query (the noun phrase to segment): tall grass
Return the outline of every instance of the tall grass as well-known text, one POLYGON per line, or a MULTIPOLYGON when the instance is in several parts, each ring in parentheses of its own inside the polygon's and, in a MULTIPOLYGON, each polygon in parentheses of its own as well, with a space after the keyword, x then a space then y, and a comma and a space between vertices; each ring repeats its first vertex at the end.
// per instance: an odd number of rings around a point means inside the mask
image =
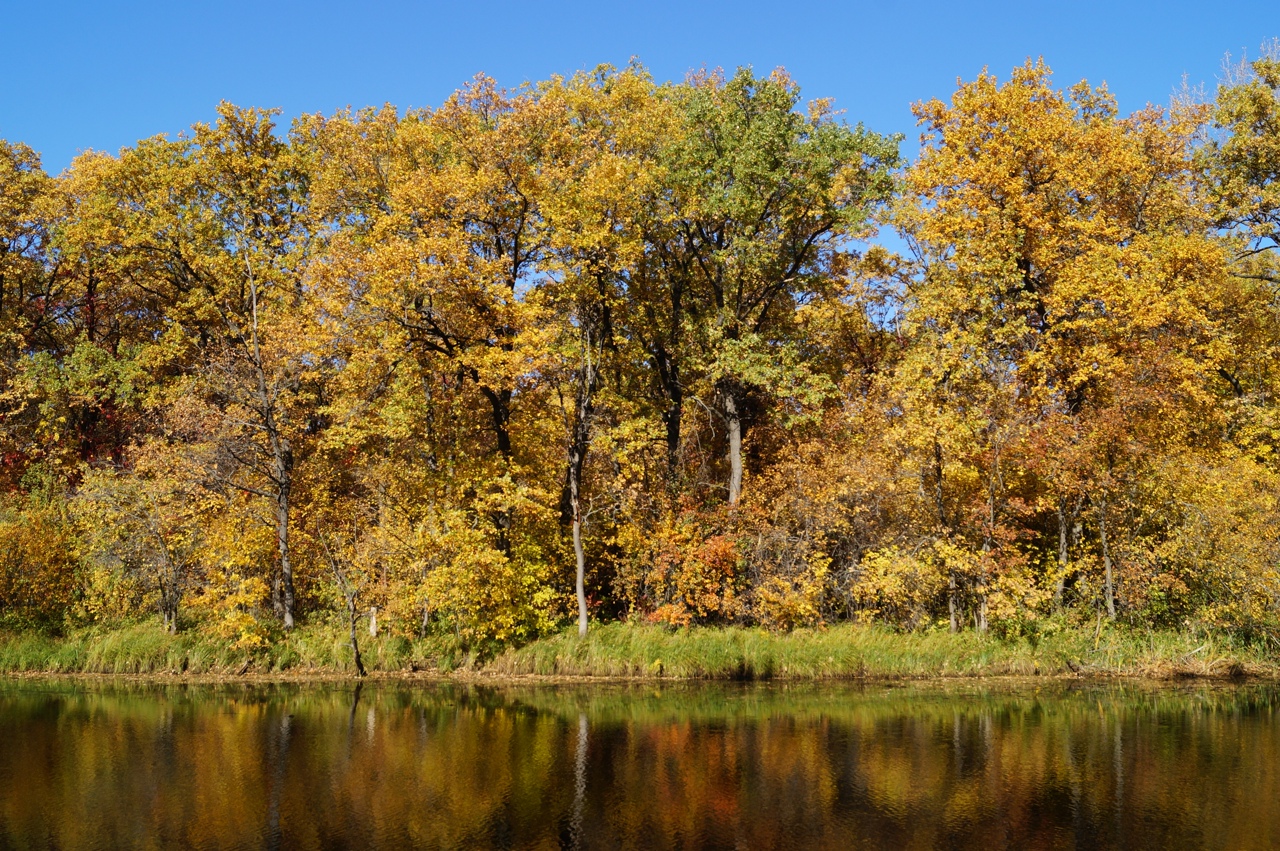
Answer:
MULTIPOLYGON (((1057 625, 1034 638, 1004 640, 987 634, 938 632, 899 633, 878 626, 839 625, 824 629, 776 633, 742 627, 673 629, 632 623, 595 624, 585 640, 571 630, 492 655, 465 646, 449 635, 410 640, 398 636, 360 637, 363 661, 370 672, 448 674, 460 671, 479 676, 591 677, 761 680, 765 679, 910 678, 1080 674, 1160 677, 1258 675, 1280 677, 1280 658, 1225 634, 1138 631, 1107 624, 1091 628, 1057 625)), ((335 623, 314 623, 277 637, 266 647, 248 653, 193 629, 169 636, 156 620, 110 629, 85 629, 58 639, 34 633, 0 634, 0 672, 235 675, 242 674, 346 675, 355 673, 347 629, 335 623)))
MULTIPOLYGON (((297 673, 337 674, 354 673, 354 661, 346 628, 322 623, 308 625, 291 633, 274 636, 267 646, 253 650, 238 649, 227 642, 191 629, 170 636, 156 619, 111 629, 82 629, 57 639, 37 633, 0 633, 0 673, 182 674, 297 673)), ((480 661, 476 654, 461 647, 452 637, 410 641, 385 634, 378 638, 362 637, 360 643, 364 664, 370 671, 393 672, 423 670, 451 671, 459 668, 474 669, 480 661)))
POLYGON ((799 630, 786 634, 739 628, 695 628, 673 631, 657 626, 616 623, 597 627, 582 641, 573 630, 501 654, 485 668, 492 673, 512 675, 765 679, 898 678, 1075 674, 1147 676, 1223 676, 1247 673, 1274 675, 1280 673, 1276 660, 1227 636, 1196 636, 1187 634, 1137 632, 1109 626, 1101 629, 1063 628, 1037 638, 1008 640, 974 633, 921 632, 901 633, 874 626, 840 625, 820 630, 799 630))

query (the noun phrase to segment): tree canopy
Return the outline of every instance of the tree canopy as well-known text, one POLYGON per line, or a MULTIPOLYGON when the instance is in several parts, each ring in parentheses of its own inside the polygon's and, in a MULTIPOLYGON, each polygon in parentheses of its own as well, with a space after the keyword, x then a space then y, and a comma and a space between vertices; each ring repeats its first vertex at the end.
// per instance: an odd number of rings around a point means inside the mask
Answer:
POLYGON ((659 85, 642 66, 609 67, 508 90, 481 75, 438 107, 402 112, 393 107, 304 116, 283 131, 276 111, 220 105, 217 119, 178 138, 149 138, 114 155, 89 152, 52 177, 26 145, 0 141, 0 617, 9 627, 49 629, 159 615, 168 629, 205 629, 249 649, 305 618, 347 618, 375 606, 378 626, 408 636, 444 630, 476 645, 528 640, 575 620, 634 618, 669 624, 748 623, 780 630, 844 620, 1022 634, 1055 617, 1223 627, 1280 639, 1278 252, 1280 248, 1280 58, 1274 50, 1232 72, 1209 102, 1189 97, 1122 116, 1106 87, 1058 87, 1043 60, 962 83, 950 100, 916 103, 922 153, 904 165, 896 138, 848 122, 828 100, 805 101, 787 73, 707 72, 659 85), (906 249, 894 254, 874 242, 880 228, 896 232, 906 249))

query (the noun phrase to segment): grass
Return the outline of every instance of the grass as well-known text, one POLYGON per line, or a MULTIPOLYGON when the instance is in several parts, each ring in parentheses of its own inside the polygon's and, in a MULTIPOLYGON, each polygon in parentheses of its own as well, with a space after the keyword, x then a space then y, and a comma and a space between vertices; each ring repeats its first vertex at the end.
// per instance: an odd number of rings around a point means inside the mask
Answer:
MULTIPOLYGON (((210 675, 254 673, 267 674, 287 672, 337 674, 354 673, 354 664, 346 629, 323 623, 309 625, 286 635, 275 636, 264 649, 243 650, 193 629, 169 635, 156 619, 109 629, 95 628, 76 630, 59 639, 33 632, 0 632, 0 673, 183 674, 210 675)), ((474 668, 478 660, 451 638, 435 638, 412 642, 391 635, 360 640, 363 660, 369 671, 451 670, 460 667, 474 668)))
POLYGON ((975 633, 922 632, 901 633, 874 626, 840 625, 820 630, 797 630, 788 634, 738 628, 693 628, 674 632, 660 627, 623 624, 600 625, 581 642, 571 631, 502 653, 486 667, 494 673, 510 675, 764 679, 901 678, 1083 674, 1154 677, 1255 675, 1280 675, 1276 660, 1224 635, 1212 636, 1128 630, 1111 626, 1102 629, 1062 628, 1034 639, 1005 640, 975 633))
MULTIPOLYGON (((1112 624, 1092 628, 1053 623, 1036 638, 1001 639, 990 635, 936 631, 898 633, 881 627, 844 624, 824 629, 774 633, 758 629, 697 627, 675 630, 649 625, 613 623, 594 626, 584 641, 572 629, 487 658, 449 636, 412 640, 390 635, 361 638, 362 656, 370 672, 448 674, 459 671, 492 677, 582 677, 763 680, 1078 675, 1147 677, 1151 678, 1257 676, 1280 677, 1280 658, 1229 635, 1135 630, 1112 624)), ((232 675, 243 674, 343 675, 355 672, 346 631, 336 624, 314 623, 277 637, 267 647, 248 653, 191 630, 168 636, 156 621, 149 621, 111 629, 83 629, 58 639, 34 633, 0 633, 0 672, 232 675)))

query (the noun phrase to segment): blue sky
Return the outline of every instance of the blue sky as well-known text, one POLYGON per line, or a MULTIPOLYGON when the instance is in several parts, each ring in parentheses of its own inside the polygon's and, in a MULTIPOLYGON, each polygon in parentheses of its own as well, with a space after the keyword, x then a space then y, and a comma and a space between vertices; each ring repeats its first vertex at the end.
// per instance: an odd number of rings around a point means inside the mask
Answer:
POLYGON ((72 2, 68 0, 0 0, 0 17, 7 29, 0 54, 0 138, 25 142, 43 153, 47 169, 57 173, 82 149, 114 150, 156 133, 175 134, 196 121, 209 120, 220 98, 247 106, 281 106, 287 115, 390 102, 400 107, 434 105, 479 71, 510 85, 637 56, 661 80, 682 78, 689 68, 752 65, 760 72, 785 65, 810 97, 831 96, 850 118, 878 131, 908 133, 904 153, 914 153, 916 136, 910 102, 951 93, 958 77, 970 79, 986 66, 1003 78, 1027 57, 1044 56, 1062 87, 1082 79, 1109 83, 1124 111, 1166 101, 1184 77, 1213 90, 1226 52, 1256 54, 1261 43, 1280 34, 1275 2, 1195 3, 1067 3, 1019 2, 947 3, 777 2, 615 4, 604 2, 413 3, 372 0, 356 3, 226 0, 222 2, 72 2))

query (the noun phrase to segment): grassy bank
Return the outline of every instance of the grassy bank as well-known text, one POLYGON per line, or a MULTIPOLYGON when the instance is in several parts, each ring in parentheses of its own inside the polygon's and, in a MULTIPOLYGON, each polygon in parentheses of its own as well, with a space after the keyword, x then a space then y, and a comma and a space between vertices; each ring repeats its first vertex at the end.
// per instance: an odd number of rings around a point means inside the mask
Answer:
POLYGON ((1065 628, 1039 638, 1006 640, 974 633, 921 632, 904 634, 879 628, 848 625, 780 634, 748 629, 695 629, 674 632, 660 628, 615 624, 598 628, 583 642, 569 632, 502 653, 485 667, 491 672, 512 675, 773 679, 817 679, 871 677, 906 678, 1057 675, 1064 674, 1169 677, 1185 676, 1280 675, 1279 661, 1229 637, 1125 630, 1117 627, 1095 629, 1065 628))
MULTIPOLYGON (((240 649, 194 630, 168 635, 156 620, 113 629, 84 629, 56 638, 34 633, 0 633, 0 673, 184 674, 201 675, 300 673, 308 672, 334 674, 354 673, 353 655, 345 628, 328 625, 311 625, 277 636, 264 647, 253 650, 240 649)), ((480 664, 479 656, 449 637, 411 641, 392 636, 374 638, 362 638, 360 644, 364 664, 369 671, 392 672, 475 670, 480 664)))
MULTIPOLYGON (((1110 624, 1096 629, 1064 626, 1036 637, 1007 640, 970 633, 899 633, 876 627, 846 625, 783 634, 744 628, 695 628, 673 631, 661 627, 619 623, 595 626, 584 641, 569 631, 493 655, 465 648, 452 638, 406 639, 387 635, 360 640, 365 665, 371 672, 447 674, 459 672, 482 676, 753 679, 918 678, 997 676, 1134 676, 1160 678, 1257 676, 1280 677, 1280 657, 1224 634, 1137 631, 1110 624)), ((311 624, 252 652, 234 649, 192 631, 169 636, 154 621, 112 630, 84 630, 59 638, 30 634, 0 634, 0 672, 223 675, 256 674, 347 674, 354 671, 351 650, 342 628, 311 624)))

